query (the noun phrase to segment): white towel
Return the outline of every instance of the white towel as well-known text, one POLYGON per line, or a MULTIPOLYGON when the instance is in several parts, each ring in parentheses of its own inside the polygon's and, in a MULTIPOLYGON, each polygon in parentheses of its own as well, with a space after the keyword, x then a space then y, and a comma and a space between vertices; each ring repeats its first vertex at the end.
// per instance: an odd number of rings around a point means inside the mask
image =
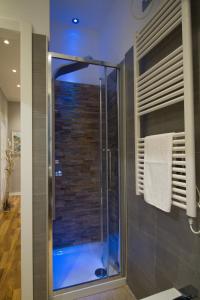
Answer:
POLYGON ((171 212, 172 196, 172 157, 173 137, 174 133, 168 133, 166 134, 162 134, 145 137, 144 152, 144 198, 146 202, 166 212, 171 212))

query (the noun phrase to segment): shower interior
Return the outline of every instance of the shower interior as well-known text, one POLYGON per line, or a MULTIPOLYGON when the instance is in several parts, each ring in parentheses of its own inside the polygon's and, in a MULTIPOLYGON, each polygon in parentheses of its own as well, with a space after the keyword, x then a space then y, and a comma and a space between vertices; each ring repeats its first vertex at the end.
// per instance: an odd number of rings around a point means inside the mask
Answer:
POLYGON ((52 267, 53 291, 100 279, 118 275, 121 271, 120 258, 120 212, 119 189, 118 112, 118 70, 114 68, 91 64, 87 62, 74 62, 61 59, 53 58, 51 63, 52 73, 53 119, 53 157, 52 161, 53 175, 53 210, 52 239, 53 246, 52 253, 52 267))

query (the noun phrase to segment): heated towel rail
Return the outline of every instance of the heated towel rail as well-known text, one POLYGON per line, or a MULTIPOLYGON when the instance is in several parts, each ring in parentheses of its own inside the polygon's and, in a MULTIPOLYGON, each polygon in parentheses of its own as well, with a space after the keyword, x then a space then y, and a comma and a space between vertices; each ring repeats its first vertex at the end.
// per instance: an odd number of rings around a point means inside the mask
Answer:
POLYGON ((168 0, 155 15, 136 36, 134 56, 135 78, 135 125, 136 151, 136 191, 137 195, 142 195, 144 186, 143 182, 144 178, 144 137, 141 136, 141 121, 143 116, 177 103, 184 102, 184 132, 178 132, 174 134, 173 141, 173 155, 172 159, 173 163, 172 174, 172 204, 186 211, 187 215, 192 218, 196 217, 196 206, 195 160, 194 129, 193 83, 192 56, 191 10, 189 0, 168 0), (143 73, 140 73, 140 68, 141 60, 179 26, 182 30, 182 44, 143 73))

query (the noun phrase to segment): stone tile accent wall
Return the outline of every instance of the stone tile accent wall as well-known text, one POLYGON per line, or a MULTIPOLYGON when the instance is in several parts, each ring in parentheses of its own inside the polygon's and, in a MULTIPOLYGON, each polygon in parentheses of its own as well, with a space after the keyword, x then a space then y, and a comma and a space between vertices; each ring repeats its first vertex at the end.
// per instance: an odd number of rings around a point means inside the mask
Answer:
MULTIPOLYGON (((133 48, 127 53, 125 62, 126 66, 126 82, 127 96, 126 100, 127 108, 127 190, 128 212, 128 261, 127 265, 128 271, 127 278, 128 284, 139 299, 172 287, 179 288, 191 284, 200 290, 200 237, 195 235, 190 231, 186 214, 183 210, 173 207, 170 214, 165 213, 151 206, 144 202, 143 197, 136 196, 135 185, 135 166, 134 143, 134 114, 133 71, 133 48)), ((195 96, 196 162, 197 185, 200 186, 200 131, 199 127, 200 105, 200 68, 199 64, 200 42, 199 36, 200 30, 200 5, 199 1, 191 1, 193 7, 192 11, 193 23, 193 47, 195 96)), ((179 131, 184 130, 183 117, 183 104, 177 104, 154 113, 143 119, 142 135, 157 134, 162 132, 179 131)))
POLYGON ((87 243, 100 240, 100 149, 99 141, 100 137, 99 118, 99 87, 92 85, 79 84, 60 81, 55 81, 55 158, 59 162, 56 166, 56 172, 62 172, 62 176, 55 176, 55 186, 56 220, 54 221, 53 228, 54 233, 53 238, 54 248, 62 247, 75 244, 87 243))

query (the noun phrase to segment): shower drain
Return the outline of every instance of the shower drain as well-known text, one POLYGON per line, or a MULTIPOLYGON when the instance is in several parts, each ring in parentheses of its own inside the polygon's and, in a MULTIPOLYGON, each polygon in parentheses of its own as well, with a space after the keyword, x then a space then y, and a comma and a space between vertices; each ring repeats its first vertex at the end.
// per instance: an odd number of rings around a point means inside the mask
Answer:
POLYGON ((95 275, 99 278, 103 278, 107 276, 107 272, 106 269, 102 268, 99 268, 95 270, 95 275))

